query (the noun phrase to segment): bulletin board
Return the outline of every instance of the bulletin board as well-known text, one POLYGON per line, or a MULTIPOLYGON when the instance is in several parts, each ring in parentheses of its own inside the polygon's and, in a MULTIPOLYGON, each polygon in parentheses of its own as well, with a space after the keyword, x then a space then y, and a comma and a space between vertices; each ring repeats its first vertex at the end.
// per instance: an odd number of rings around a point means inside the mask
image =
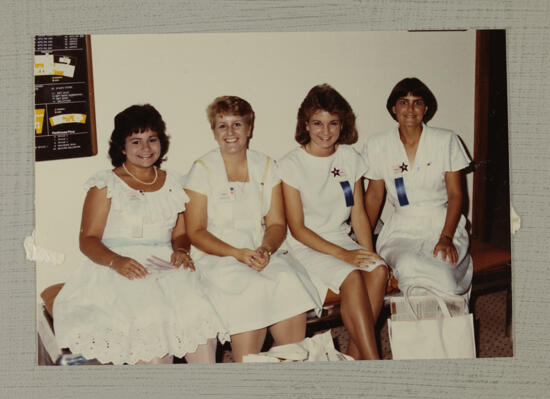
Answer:
POLYGON ((34 112, 35 148, 36 161, 41 161, 91 156, 97 154, 97 141, 96 137, 90 35, 67 35, 43 36, 35 36, 34 70, 35 104, 34 112))

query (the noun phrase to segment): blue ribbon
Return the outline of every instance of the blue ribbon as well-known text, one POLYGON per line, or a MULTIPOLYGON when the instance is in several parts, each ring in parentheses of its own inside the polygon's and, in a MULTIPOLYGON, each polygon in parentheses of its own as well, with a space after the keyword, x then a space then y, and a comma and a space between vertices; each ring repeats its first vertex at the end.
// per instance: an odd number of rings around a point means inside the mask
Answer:
POLYGON ((400 206, 404 206, 409 204, 409 202, 406 193, 403 176, 398 178, 395 178, 394 182, 395 182, 396 191, 400 206))
POLYGON ((341 181, 340 184, 344 192, 346 202, 346 206, 349 207, 353 206, 354 204, 353 192, 351 187, 349 181, 341 181))

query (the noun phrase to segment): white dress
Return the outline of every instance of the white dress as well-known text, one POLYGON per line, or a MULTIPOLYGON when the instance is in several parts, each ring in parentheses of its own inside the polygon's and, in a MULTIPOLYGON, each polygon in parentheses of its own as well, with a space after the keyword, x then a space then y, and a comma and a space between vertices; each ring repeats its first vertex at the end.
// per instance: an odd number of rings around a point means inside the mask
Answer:
MULTIPOLYGON (((197 346, 218 335, 222 343, 228 338, 220 319, 201 289, 200 274, 181 268, 163 271, 150 269, 147 278, 130 280, 110 268, 87 260, 81 265, 76 267, 55 300, 53 308, 56 338, 59 346, 90 359, 97 358, 101 363, 133 364, 141 360, 146 361, 169 354, 181 357, 187 353, 194 352, 197 346)), ((131 188, 109 169, 96 174, 85 183, 85 189, 107 187, 107 196, 112 201, 102 240, 105 245, 119 255, 131 257, 144 266, 147 258, 154 255, 169 262, 171 254, 171 233, 179 213, 185 210, 185 203, 189 200, 183 189, 181 178, 168 173, 163 187, 155 192, 142 192, 131 188)))
MULTIPOLYGON (((286 183, 299 191, 302 202, 305 226, 326 240, 348 250, 362 249, 350 236, 351 226, 347 222, 350 217, 355 183, 362 178, 365 168, 363 159, 350 145, 339 145, 336 151, 328 157, 313 156, 300 147, 289 152, 277 163, 279 177, 286 183)), ((324 299, 329 288, 337 294, 346 277, 354 270, 359 270, 369 272, 385 263, 381 262, 365 267, 359 268, 329 255, 324 254, 306 246, 293 237, 288 237, 287 242, 293 255, 304 265, 316 287, 320 297, 324 299)))
POLYGON ((383 226, 377 241, 377 251, 392 268, 402 291, 412 284, 428 285, 449 294, 464 295, 468 298, 472 275, 472 263, 468 252, 469 240, 465 227, 466 219, 462 214, 452 241, 458 252, 458 264, 454 265, 433 256, 433 250, 440 237, 445 220, 448 200, 444 175, 449 172, 462 170, 469 165, 469 158, 456 134, 449 130, 434 128, 423 125, 423 129, 417 149, 414 164, 410 164, 403 145, 399 137, 398 128, 370 137, 366 143, 363 152, 368 169, 364 177, 373 180, 384 180, 389 202, 393 205, 395 211, 383 226))
MULTIPOLYGON (((191 254, 197 269, 205 277, 204 288, 231 334, 235 334, 265 327, 312 309, 320 310, 321 304, 316 292, 303 267, 286 252, 280 250, 271 255, 270 262, 260 273, 230 256, 224 257, 206 254, 193 246, 191 254)), ((273 170, 274 164, 270 158, 256 151, 247 150, 249 182, 229 182, 221 154, 218 148, 206 154, 194 163, 185 180, 186 188, 207 196, 207 230, 215 236, 233 247, 255 249, 261 245, 264 230, 263 221, 271 205, 272 188, 280 183, 273 170)))

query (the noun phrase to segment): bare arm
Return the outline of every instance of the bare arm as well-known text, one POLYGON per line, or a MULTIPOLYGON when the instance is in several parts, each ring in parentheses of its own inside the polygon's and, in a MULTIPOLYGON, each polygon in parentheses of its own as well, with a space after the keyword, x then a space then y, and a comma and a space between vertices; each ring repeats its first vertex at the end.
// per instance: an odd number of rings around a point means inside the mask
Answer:
POLYGON ((265 218, 266 229, 264 235, 261 246, 272 253, 276 251, 282 243, 286 235, 286 222, 281 184, 278 184, 272 188, 272 195, 270 208, 265 218))
POLYGON ((461 170, 454 172, 445 172, 445 178, 446 188, 448 196, 448 202, 444 226, 438 242, 434 248, 433 255, 436 256, 441 252, 443 261, 447 259, 451 264, 455 265, 458 260, 458 253, 452 242, 453 237, 461 215, 462 201, 461 170))
POLYGON ((79 238, 79 243, 81 251, 96 264, 107 266, 113 268, 120 274, 130 279, 144 277, 148 274, 146 269, 136 261, 127 257, 123 257, 112 251, 101 242, 110 209, 110 199, 106 197, 107 192, 107 188, 100 189, 96 187, 92 187, 88 192, 84 203, 79 238))
POLYGON ((194 246, 208 254, 219 256, 230 256, 247 265, 252 267, 252 258, 256 253, 254 250, 245 248, 236 248, 228 244, 211 233, 207 229, 207 221, 208 217, 207 210, 207 196, 189 189, 185 189, 190 200, 187 204, 187 208, 185 212, 185 227, 190 241, 194 246))
POLYGON ((385 191, 385 185, 384 180, 369 180, 367 189, 364 200, 365 204, 366 213, 371 227, 375 226, 380 214, 381 209, 385 191))
POLYGON ((190 242, 199 249, 207 253, 218 256, 234 256, 236 248, 234 248, 207 231, 207 196, 189 189, 184 189, 191 200, 187 204, 185 215, 185 225, 190 242))
POLYGON ((190 241, 185 229, 184 213, 179 213, 176 224, 172 231, 172 239, 171 239, 173 251, 170 262, 173 266, 178 267, 183 264, 184 268, 188 268, 195 270, 193 263, 189 255, 190 247, 190 241))
POLYGON ((317 251, 334 257, 356 266, 362 266, 374 263, 373 258, 373 253, 363 249, 353 251, 349 251, 324 239, 313 231, 305 226, 304 222, 303 207, 300 192, 296 189, 283 182, 284 203, 289 227, 294 237, 303 244, 317 251))
POLYGON ((270 208, 265 217, 265 223, 266 227, 261 246, 256 249, 257 256, 253 256, 253 262, 252 267, 257 270, 261 270, 268 265, 271 254, 275 252, 282 243, 286 235, 286 223, 281 184, 278 184, 273 187, 270 208))

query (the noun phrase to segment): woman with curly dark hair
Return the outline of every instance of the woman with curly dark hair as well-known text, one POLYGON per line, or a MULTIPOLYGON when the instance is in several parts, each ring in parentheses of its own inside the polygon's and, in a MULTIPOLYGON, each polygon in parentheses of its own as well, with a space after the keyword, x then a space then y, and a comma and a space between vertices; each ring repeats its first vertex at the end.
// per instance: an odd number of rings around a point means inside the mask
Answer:
POLYGON ((341 309, 343 322, 350 335, 348 354, 357 359, 378 359, 374 328, 383 300, 387 276, 387 271, 383 261, 373 250, 370 227, 363 204, 362 176, 365 171, 365 166, 361 157, 350 145, 358 141, 354 113, 347 101, 331 86, 325 84, 312 87, 300 106, 295 137, 300 146, 287 154, 278 163, 279 173, 283 183, 284 202, 289 227, 292 234, 288 241, 292 253, 306 268, 323 301, 330 290, 341 295, 341 309), (349 237, 350 227, 347 222, 349 218, 357 241, 349 237))
POLYGON ((89 258, 74 271, 55 300, 53 309, 56 337, 59 346, 90 359, 94 358, 103 363, 126 364, 145 363, 171 363, 173 355, 180 357, 186 355, 188 362, 215 362, 216 335, 221 334, 220 339, 224 340, 222 324, 199 285, 189 253, 190 245, 185 229, 183 212, 189 199, 183 189, 181 178, 160 168, 169 143, 162 117, 154 107, 148 104, 132 106, 116 115, 109 151, 114 168, 98 172, 85 183, 87 194, 84 204, 79 239, 81 251, 89 258))

